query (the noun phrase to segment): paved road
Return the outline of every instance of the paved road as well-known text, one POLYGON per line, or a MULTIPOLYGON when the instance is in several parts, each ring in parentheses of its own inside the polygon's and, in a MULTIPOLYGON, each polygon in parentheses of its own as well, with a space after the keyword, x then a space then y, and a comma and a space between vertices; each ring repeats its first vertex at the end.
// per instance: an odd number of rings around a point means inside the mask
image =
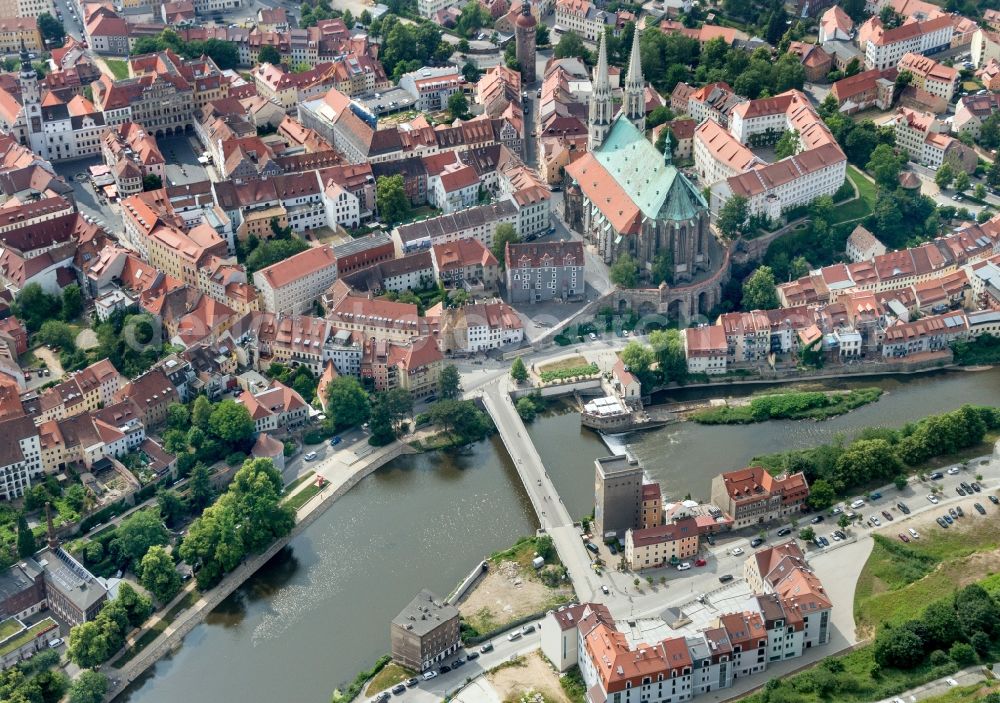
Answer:
POLYGON ((986 677, 980 665, 961 670, 950 676, 941 678, 902 693, 895 697, 884 699, 879 703, 894 703, 899 700, 908 703, 915 703, 916 701, 943 695, 956 686, 968 686, 984 681, 986 677))

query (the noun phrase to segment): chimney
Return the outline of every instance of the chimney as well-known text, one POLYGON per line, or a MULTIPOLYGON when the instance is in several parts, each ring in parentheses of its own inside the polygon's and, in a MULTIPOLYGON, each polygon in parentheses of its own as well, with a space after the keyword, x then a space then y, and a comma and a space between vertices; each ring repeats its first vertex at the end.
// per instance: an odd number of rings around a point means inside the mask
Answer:
POLYGON ((48 500, 45 504, 45 510, 47 526, 48 545, 49 549, 53 551, 59 547, 59 542, 56 537, 51 514, 51 506, 48 500))

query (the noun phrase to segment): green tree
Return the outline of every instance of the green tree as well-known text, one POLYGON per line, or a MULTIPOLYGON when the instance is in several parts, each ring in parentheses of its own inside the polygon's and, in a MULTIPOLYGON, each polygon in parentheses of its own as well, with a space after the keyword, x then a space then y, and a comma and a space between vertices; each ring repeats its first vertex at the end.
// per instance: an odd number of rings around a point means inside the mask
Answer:
MULTIPOLYGON (((468 114, 468 102, 465 94, 461 91, 457 91, 450 95, 448 101, 448 109, 453 120, 462 119, 466 118, 468 114)), ((471 3, 467 6, 479 5, 476 3, 471 3)))
POLYGON ((564 33, 555 47, 553 53, 556 58, 584 57, 585 61, 589 60, 589 53, 579 35, 573 31, 568 31, 564 33))
POLYGON ((119 585, 118 594, 114 602, 124 609, 130 626, 134 628, 139 626, 152 614, 153 607, 149 598, 137 592, 126 580, 119 585))
POLYGON ((637 286, 638 282, 638 266, 634 258, 627 253, 623 253, 610 267, 609 277, 612 283, 621 288, 633 288, 637 286))
POLYGON ((470 83, 474 83, 478 81, 481 75, 481 72, 474 62, 466 61, 462 68, 462 73, 465 80, 470 83))
POLYGON ((745 233, 750 217, 748 199, 742 196, 733 196, 726 201, 724 205, 720 208, 717 223, 719 230, 727 237, 731 239, 745 233))
POLYGON ((90 670, 84 670, 72 683, 69 690, 69 703, 102 703, 109 687, 108 680, 105 674, 90 670))
POLYGON ((816 479, 810 487, 808 502, 811 508, 815 510, 823 510, 830 507, 836 500, 836 494, 829 482, 824 479, 816 479))
POLYGON ((172 526, 177 524, 186 512, 184 503, 179 494, 175 491, 161 488, 157 493, 157 503, 160 513, 167 524, 172 526))
POLYGON ((948 163, 943 163, 935 175, 935 182, 939 188, 944 189, 949 187, 954 179, 955 175, 953 169, 948 163))
POLYGON ((36 20, 38 29, 45 41, 52 47, 62 47, 65 37, 65 30, 63 24, 49 13, 45 12, 38 15, 36 20))
POLYGON ((796 257, 789 263, 788 274, 790 279, 793 280, 806 276, 810 270, 809 262, 804 258, 806 257, 800 255, 796 257))
POLYGON ((974 196, 981 200, 986 198, 987 192, 986 187, 981 183, 977 183, 974 189, 974 196))
POLYGON ((786 15, 784 5, 779 3, 775 5, 771 13, 766 30, 765 35, 766 40, 773 45, 777 45, 786 31, 786 15))
POLYGON ((199 428, 204 431, 209 430, 209 423, 212 412, 212 407, 210 401, 204 395, 198 395, 193 403, 191 413, 191 421, 194 426, 199 428))
POLYGON ((232 446, 247 442, 253 436, 255 429, 254 422, 245 406, 230 399, 226 399, 217 404, 212 411, 209 421, 209 430, 216 437, 232 446))
POLYGON ((520 243, 521 239, 513 225, 509 223, 502 223, 496 227, 493 239, 493 245, 491 251, 500 263, 501 268, 506 267, 505 252, 507 243, 516 244, 520 243))
POLYGON ((73 283, 62 289, 61 301, 60 318, 64 321, 69 322, 78 318, 83 310, 83 297, 79 284, 73 283))
POLYGON ((479 440, 486 436, 490 429, 490 422, 488 418, 472 401, 454 400, 439 400, 432 405, 430 412, 431 421, 442 428, 446 432, 454 435, 459 443, 467 443, 479 440))
POLYGON ((536 26, 536 46, 544 46, 549 44, 550 40, 550 35, 548 26, 540 22, 536 26))
POLYGON ((961 667, 965 667, 970 666, 976 663, 978 658, 975 650, 972 645, 964 642, 955 642, 949 650, 948 654, 949 658, 961 667))
POLYGON ((842 6, 842 8, 855 23, 861 23, 865 17, 865 4, 864 0, 845 0, 842 6))
POLYGON ((904 162, 902 158, 896 154, 892 148, 884 143, 875 147, 865 168, 871 172, 877 184, 882 188, 895 189, 898 184, 899 175, 904 162))
POLYGON ((437 387, 438 392, 437 394, 440 399, 449 400, 459 398, 461 394, 460 377, 458 370, 454 365, 449 364, 440 370, 437 387))
POLYGON ((655 360, 653 349, 634 340, 629 342, 620 354, 621 360, 629 369, 633 373, 640 377, 646 375, 655 360))
POLYGON ((411 208, 410 201, 406 193, 404 180, 401 174, 389 176, 380 176, 376 183, 376 203, 380 219, 387 225, 391 226, 404 220, 409 216, 411 208))
POLYGON ((70 631, 68 650, 68 657, 81 668, 88 669, 97 667, 107 659, 111 652, 108 636, 97 620, 92 620, 73 627, 70 631))
POLYGON ((181 587, 181 580, 171 557, 163 547, 153 546, 147 552, 140 563, 141 584, 162 604, 167 604, 176 596, 181 587))
POLYGON ((673 284, 674 262, 672 251, 666 250, 657 254, 652 262, 651 277, 654 284, 658 285, 661 283, 673 284))
POLYGON ((14 308, 15 313, 24 323, 29 332, 37 331, 41 327, 42 323, 57 316, 61 307, 61 302, 57 297, 46 293, 38 283, 28 283, 17 296, 14 308))
POLYGON ((277 48, 271 45, 265 45, 260 48, 258 56, 258 63, 261 64, 268 63, 276 65, 281 63, 281 57, 277 48))
POLYGON ((798 131, 793 129, 784 131, 775 146, 775 155, 776 159, 784 159, 797 153, 799 148, 799 136, 798 131))
POLYGON ((517 357, 512 364, 510 374, 512 379, 519 383, 525 382, 528 378, 528 372, 523 361, 520 357, 517 357))
POLYGON ((649 338, 650 344, 656 356, 660 376, 663 383, 683 381, 687 376, 687 366, 684 349, 684 343, 679 330, 672 329, 668 330, 657 330, 650 333, 649 338))
POLYGON ((876 661, 880 666, 903 669, 910 669, 922 662, 924 657, 924 644, 921 638, 909 627, 904 625, 896 627, 883 626, 877 634, 873 647, 873 652, 876 661))
POLYGON ((190 426, 190 414, 187 407, 181 403, 170 403, 167 409, 167 426, 171 429, 183 431, 187 431, 190 426))
POLYGON ((532 398, 526 396, 521 398, 516 402, 515 407, 518 414, 523 421, 527 423, 532 423, 537 414, 537 409, 532 398))
POLYGON ((147 192, 161 189, 163 186, 162 179, 156 174, 149 174, 143 177, 142 182, 143 191, 147 192))
POLYGON ((962 170, 956 174, 953 186, 956 192, 964 192, 970 188, 970 179, 968 173, 962 170))
POLYGON ((137 561, 146 553, 151 546, 168 544, 169 536, 166 529, 162 523, 158 508, 148 508, 134 513, 122 521, 114 532, 115 536, 112 541, 112 545, 125 561, 137 561))
POLYGON ((192 508, 196 510, 201 510, 211 503, 214 496, 214 489, 211 480, 208 468, 203 464, 199 462, 193 467, 188 484, 189 489, 188 500, 192 508))
POLYGON ((815 531, 811 526, 807 526, 799 530, 798 535, 799 539, 806 541, 812 541, 815 537, 815 531))
POLYGON ((33 533, 29 527, 24 513, 19 513, 17 521, 17 552, 19 557, 23 558, 28 557, 34 554, 36 550, 36 545, 33 533))
POLYGON ((744 310, 768 310, 780 307, 772 269, 767 266, 760 266, 744 281, 742 289, 742 306, 744 310))
POLYGON ((1000 146, 1000 114, 994 112, 982 122, 980 133, 979 142, 985 149, 993 149, 1000 146))
POLYGON ((368 419, 370 410, 368 395, 355 377, 344 376, 335 379, 327 386, 327 414, 333 421, 336 428, 347 428, 359 425, 368 419))
POLYGON ((75 335, 73 329, 66 323, 59 320, 46 320, 41 326, 36 336, 37 340, 41 343, 69 351, 75 350, 75 335))
POLYGON ((369 444, 376 446, 383 446, 396 439, 396 433, 392 421, 389 410, 384 398, 384 392, 375 395, 371 405, 369 424, 370 433, 369 444))

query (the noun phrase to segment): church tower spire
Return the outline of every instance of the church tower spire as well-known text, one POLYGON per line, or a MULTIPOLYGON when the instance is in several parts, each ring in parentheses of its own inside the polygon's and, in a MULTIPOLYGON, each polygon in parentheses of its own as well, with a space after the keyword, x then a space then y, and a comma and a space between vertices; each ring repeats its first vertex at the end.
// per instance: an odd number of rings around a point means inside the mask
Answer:
POLYGON ((611 126, 613 105, 608 69, 605 34, 602 32, 599 39, 599 49, 597 65, 594 72, 593 86, 589 106, 588 129, 588 149, 593 150, 602 144, 611 126))
POLYGON ((640 41, 640 29, 637 24, 634 31, 628 71, 624 88, 624 96, 623 113, 626 118, 634 124, 639 131, 645 132, 645 98, 644 93, 645 87, 641 64, 640 41))

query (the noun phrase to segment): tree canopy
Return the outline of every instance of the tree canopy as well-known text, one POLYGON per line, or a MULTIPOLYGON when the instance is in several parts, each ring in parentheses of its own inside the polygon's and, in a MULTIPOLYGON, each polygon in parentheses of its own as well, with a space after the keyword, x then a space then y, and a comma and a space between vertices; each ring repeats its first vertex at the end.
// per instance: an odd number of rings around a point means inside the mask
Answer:
POLYGON ((779 301, 773 271, 766 265, 757 268, 743 283, 743 293, 742 306, 744 310, 767 310, 779 307, 779 301))
POLYGON ((376 204, 380 219, 388 226, 395 225, 409 217, 411 206, 409 198, 406 193, 404 180, 401 174, 389 176, 380 176, 376 183, 376 204))
POLYGON ((354 427, 368 420, 370 408, 368 395, 357 379, 349 376, 341 376, 328 383, 326 412, 328 417, 333 420, 335 427, 340 428, 354 427))

